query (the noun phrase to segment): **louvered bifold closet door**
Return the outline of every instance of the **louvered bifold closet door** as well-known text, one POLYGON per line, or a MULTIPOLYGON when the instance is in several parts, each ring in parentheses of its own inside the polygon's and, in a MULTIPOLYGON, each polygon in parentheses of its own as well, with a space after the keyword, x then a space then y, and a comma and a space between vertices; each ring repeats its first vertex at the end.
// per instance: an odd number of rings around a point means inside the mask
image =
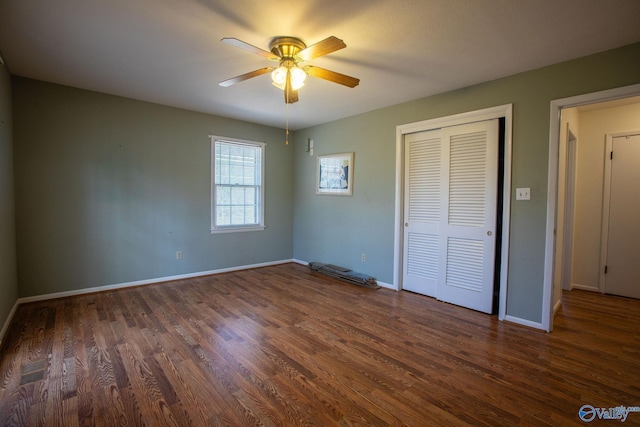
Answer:
POLYGON ((499 125, 498 119, 446 128, 442 129, 441 188, 442 194, 447 196, 441 204, 439 231, 439 261, 438 278, 436 294, 438 299, 488 313, 492 311, 495 250, 497 195, 498 139, 499 125))
POLYGON ((440 130, 429 131, 405 135, 405 167, 404 228, 403 289, 435 297, 437 288, 439 257, 439 244, 438 229, 440 221, 441 203, 441 167, 442 147, 440 135, 440 130))

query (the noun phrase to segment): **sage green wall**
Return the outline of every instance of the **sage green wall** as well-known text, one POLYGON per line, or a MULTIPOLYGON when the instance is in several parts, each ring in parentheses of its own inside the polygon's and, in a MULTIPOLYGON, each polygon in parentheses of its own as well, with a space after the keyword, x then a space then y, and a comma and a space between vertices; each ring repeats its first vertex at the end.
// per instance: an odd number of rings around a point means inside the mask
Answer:
MULTIPOLYGON (((511 221, 507 307, 508 315, 535 322, 541 322, 544 265, 550 100, 640 83, 640 43, 622 48, 379 110, 296 132, 294 206, 294 257, 301 260, 334 263, 374 276, 381 281, 392 284, 395 187, 395 132, 398 125, 511 103, 514 107, 513 134, 511 221), (355 151, 354 197, 320 196, 314 193, 316 155, 355 151), (514 196, 516 187, 531 187, 531 201, 516 201, 514 196), (305 150, 308 137, 314 140, 314 157, 310 156, 305 150), (362 263, 359 256, 367 253, 366 263, 362 263)), ((424 78, 429 78, 427 69, 424 78)))
POLYGON ((20 296, 25 297, 288 259, 292 259, 292 146, 284 145, 284 130, 21 78, 13 78, 18 275, 20 296), (266 231, 210 234, 210 138, 212 134, 266 142, 266 231), (183 260, 176 260, 176 250, 183 250, 183 260))
POLYGON ((532 201, 512 202, 507 314, 535 322, 541 322, 543 280, 550 100, 640 83, 640 43, 619 49, 375 111, 295 132, 295 143, 285 147, 278 129, 15 77, 13 89, 17 255, 20 296, 38 295, 285 259, 328 262, 344 265, 392 284, 395 183, 395 128, 399 125, 513 102, 514 110, 512 187, 532 187, 532 201), (267 142, 266 232, 213 235, 209 233, 209 133, 267 142), (315 139, 314 155, 355 151, 354 197, 318 196, 314 192, 316 160, 305 151, 307 138, 315 139), (175 250, 183 250, 184 260, 175 260, 175 250), (368 255, 365 264, 360 261, 361 253, 368 255))
POLYGON ((6 66, 0 64, 0 331, 8 318, 9 314, 18 297, 16 265, 15 217, 14 208, 13 145, 12 132, 11 78, 6 66))

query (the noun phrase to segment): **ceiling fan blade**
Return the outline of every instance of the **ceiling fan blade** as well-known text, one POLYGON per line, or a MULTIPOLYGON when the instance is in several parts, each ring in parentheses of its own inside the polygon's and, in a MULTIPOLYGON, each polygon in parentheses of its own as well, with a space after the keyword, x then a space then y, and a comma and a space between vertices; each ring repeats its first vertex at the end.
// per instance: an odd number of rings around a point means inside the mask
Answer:
POLYGON ((280 58, 272 53, 252 45, 242 41, 236 38, 224 38, 220 40, 227 44, 256 54, 264 57, 271 60, 280 60, 280 58))
POLYGON ((333 52, 347 47, 343 40, 337 38, 333 36, 327 38, 298 52, 297 56, 303 61, 307 61, 333 52))
POLYGON ((342 74, 322 68, 310 65, 303 68, 309 75, 343 85, 352 88, 356 87, 359 83, 360 80, 356 78, 342 74))
POLYGON ((264 68, 260 69, 241 75, 219 82, 219 86, 228 87, 241 82, 257 76, 271 72, 275 68, 269 67, 264 68))
POLYGON ((291 82, 291 76, 290 72, 287 72, 287 77, 286 79, 284 91, 285 103, 289 104, 293 103, 298 102, 298 91, 293 89, 291 82))

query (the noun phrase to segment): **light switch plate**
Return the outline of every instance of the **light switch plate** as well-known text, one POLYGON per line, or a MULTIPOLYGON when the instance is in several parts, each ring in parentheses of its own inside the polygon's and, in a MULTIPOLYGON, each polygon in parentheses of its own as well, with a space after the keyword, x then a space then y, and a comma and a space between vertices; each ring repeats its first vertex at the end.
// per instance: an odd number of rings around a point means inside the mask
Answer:
POLYGON ((516 188, 516 200, 530 200, 530 188, 516 188))

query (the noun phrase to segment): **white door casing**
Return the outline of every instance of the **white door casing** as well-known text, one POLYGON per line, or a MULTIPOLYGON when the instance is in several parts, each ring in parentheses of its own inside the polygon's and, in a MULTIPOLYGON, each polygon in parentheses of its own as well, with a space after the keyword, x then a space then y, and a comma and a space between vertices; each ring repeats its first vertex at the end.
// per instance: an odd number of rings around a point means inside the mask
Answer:
POLYGON ((558 171, 558 151, 560 135, 560 125, 561 109, 568 108, 640 95, 640 83, 628 86, 620 87, 597 92, 574 96, 567 98, 552 100, 550 105, 549 147, 547 193, 547 204, 543 290, 542 319, 541 323, 525 322, 518 322, 550 332, 553 330, 553 277, 555 268, 553 255, 554 255, 553 247, 555 241, 558 171))
POLYGON ((507 313, 507 301, 509 266, 509 251, 511 204, 512 139, 513 119, 513 104, 507 104, 498 106, 446 116, 396 126, 396 166, 395 219, 394 242, 394 270, 393 275, 395 288, 399 290, 403 289, 404 225, 404 204, 405 190, 404 175, 405 171, 404 138, 407 134, 487 120, 504 118, 504 144, 502 181, 503 179, 502 200, 503 204, 501 216, 501 260, 499 274, 499 281, 500 285, 499 294, 498 319, 520 324, 536 328, 542 328, 539 324, 507 313))

